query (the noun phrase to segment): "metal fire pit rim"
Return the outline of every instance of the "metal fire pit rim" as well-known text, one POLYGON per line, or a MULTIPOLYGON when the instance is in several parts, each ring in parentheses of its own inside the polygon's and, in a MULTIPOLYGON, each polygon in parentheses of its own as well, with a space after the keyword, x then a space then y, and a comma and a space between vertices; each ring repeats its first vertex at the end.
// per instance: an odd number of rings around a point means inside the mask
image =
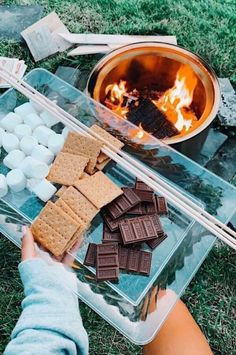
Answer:
MULTIPOLYGON (((206 69, 210 77, 214 92, 214 102, 210 113, 203 123, 193 131, 181 137, 176 136, 169 138, 163 139, 164 144, 172 144, 181 143, 192 138, 196 136, 206 129, 212 122, 216 116, 219 109, 221 98, 219 82, 216 74, 212 67, 208 64, 204 58, 188 49, 176 44, 172 44, 164 42, 152 41, 147 41, 143 42, 141 41, 136 43, 128 44, 113 50, 107 54, 102 57, 97 63, 92 70, 89 76, 85 90, 85 93, 89 96, 93 98, 91 87, 96 81, 98 75, 102 68, 117 54, 122 53, 130 49, 141 48, 145 46, 153 45, 154 47, 159 46, 166 48, 175 48, 181 51, 186 54, 197 62, 206 69)), ((112 110, 109 111, 113 112, 112 110)))

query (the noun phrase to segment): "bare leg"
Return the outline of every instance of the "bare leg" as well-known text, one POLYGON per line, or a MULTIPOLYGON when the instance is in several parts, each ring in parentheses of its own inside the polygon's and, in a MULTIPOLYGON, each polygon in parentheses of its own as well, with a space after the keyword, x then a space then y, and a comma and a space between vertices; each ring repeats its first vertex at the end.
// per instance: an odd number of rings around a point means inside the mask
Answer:
POLYGON ((171 313, 157 335, 153 341, 144 347, 143 352, 144 355, 211 355, 213 354, 209 346, 205 337, 191 315, 187 308, 180 299, 171 313))

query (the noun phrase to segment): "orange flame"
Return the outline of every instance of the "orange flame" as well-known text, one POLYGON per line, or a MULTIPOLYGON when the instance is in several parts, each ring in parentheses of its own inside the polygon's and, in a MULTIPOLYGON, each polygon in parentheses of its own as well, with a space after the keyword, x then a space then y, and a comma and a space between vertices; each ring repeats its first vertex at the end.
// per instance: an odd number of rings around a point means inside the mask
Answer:
POLYGON ((173 87, 167 90, 158 101, 153 101, 156 105, 166 116, 175 126, 180 132, 185 129, 187 132, 192 125, 197 119, 194 113, 190 111, 190 112, 185 110, 191 105, 193 97, 194 90, 197 83, 197 79, 194 73, 188 65, 182 65, 178 71, 176 79, 173 87))
MULTIPOLYGON (((191 102, 192 104, 194 90, 197 84, 197 77, 189 66, 185 65, 181 65, 181 66, 177 73, 175 82, 173 87, 169 89, 163 94, 159 100, 152 100, 159 110, 163 112, 168 120, 172 122, 178 130, 180 132, 187 132, 197 120, 197 118, 190 108, 191 102)), ((124 105, 125 99, 125 94, 128 92, 127 87, 127 83, 124 79, 119 81, 121 82, 108 85, 105 90, 106 98, 105 102, 106 106, 119 115, 125 118, 130 109, 124 105)), ((141 125, 133 133, 133 138, 137 138, 141 139, 143 137, 145 132, 141 125)))
POLYGON ((118 114, 119 114, 124 117, 128 112, 129 111, 127 107, 122 107, 122 104, 124 100, 124 95, 127 91, 126 86, 127 82, 123 80, 119 80, 121 81, 117 84, 118 83, 108 85, 105 90, 105 94, 109 96, 109 100, 111 104, 110 106, 108 102, 108 107, 118 114))

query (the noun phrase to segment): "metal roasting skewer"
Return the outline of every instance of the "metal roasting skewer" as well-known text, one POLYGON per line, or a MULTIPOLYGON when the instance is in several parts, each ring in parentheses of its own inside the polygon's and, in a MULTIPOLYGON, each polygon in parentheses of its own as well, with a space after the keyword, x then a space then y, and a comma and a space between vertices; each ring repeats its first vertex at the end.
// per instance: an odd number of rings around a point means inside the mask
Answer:
MULTIPOLYGON (((196 220, 207 229, 224 242, 231 247, 236 250, 236 233, 231 229, 197 205, 187 197, 183 195, 159 177, 155 175, 152 171, 124 152, 115 148, 96 133, 91 131, 89 127, 86 126, 40 93, 29 85, 12 74, 2 67, 0 65, 0 75, 20 92, 40 105, 59 118, 61 122, 62 122, 73 130, 79 132, 84 135, 92 136, 102 141, 105 145, 101 150, 108 156, 134 175, 145 182, 153 189, 159 192, 177 207, 179 208, 192 218, 196 220)), ((163 146, 163 141, 159 143, 163 146)))

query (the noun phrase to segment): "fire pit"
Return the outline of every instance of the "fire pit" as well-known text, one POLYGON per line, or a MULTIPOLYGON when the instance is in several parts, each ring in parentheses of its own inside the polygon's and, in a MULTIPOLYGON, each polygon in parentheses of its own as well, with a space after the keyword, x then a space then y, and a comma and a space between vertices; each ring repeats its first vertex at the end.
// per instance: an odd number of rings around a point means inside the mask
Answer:
POLYGON ((149 42, 128 45, 118 49, 105 56, 96 66, 90 76, 87 87, 87 93, 110 109, 122 118, 129 120, 144 130, 163 140, 168 144, 182 143, 175 146, 188 155, 193 155, 201 148, 206 136, 208 127, 217 113, 220 99, 220 92, 217 79, 211 68, 198 56, 178 46, 163 43, 149 42), (191 149, 187 142, 191 138, 191 149))

